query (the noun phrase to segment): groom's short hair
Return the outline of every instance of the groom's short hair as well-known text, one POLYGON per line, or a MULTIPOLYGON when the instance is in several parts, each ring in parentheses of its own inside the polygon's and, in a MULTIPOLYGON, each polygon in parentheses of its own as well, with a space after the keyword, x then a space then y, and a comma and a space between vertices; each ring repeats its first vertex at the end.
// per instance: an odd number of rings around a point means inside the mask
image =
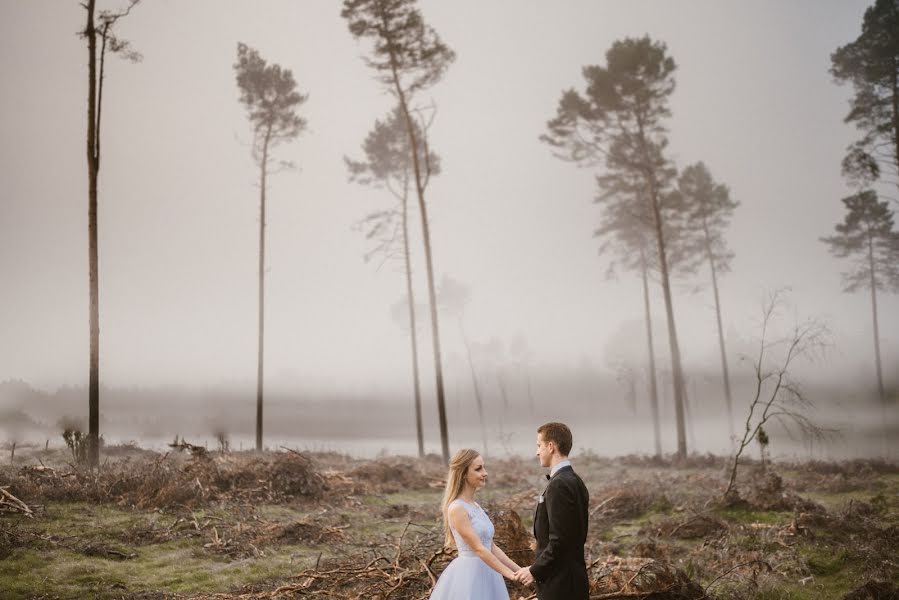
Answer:
POLYGON ((542 436, 544 441, 552 441, 563 456, 568 456, 571 450, 573 442, 572 434, 568 426, 562 423, 556 422, 550 422, 540 426, 536 432, 542 436))

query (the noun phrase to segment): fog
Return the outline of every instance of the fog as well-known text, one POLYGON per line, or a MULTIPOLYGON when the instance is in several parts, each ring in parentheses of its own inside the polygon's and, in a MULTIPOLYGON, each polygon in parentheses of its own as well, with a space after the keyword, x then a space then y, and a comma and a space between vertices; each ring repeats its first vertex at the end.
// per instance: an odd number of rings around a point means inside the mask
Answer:
MULTIPOLYGON (((875 394, 870 296, 842 293, 841 264, 820 241, 844 216, 840 199, 853 192, 840 176, 840 160, 858 132, 843 122, 852 90, 835 84, 828 71, 832 51, 857 37, 867 1, 723 2, 580 1, 540 3, 422 0, 423 16, 458 55, 443 79, 420 99, 438 107, 429 138, 443 169, 427 189, 436 278, 451 277, 471 293, 462 317, 486 404, 490 450, 493 454, 529 452, 533 428, 549 418, 572 421, 579 447, 607 455, 653 450, 644 381, 631 399, 615 373, 623 362, 642 369, 645 351, 641 282, 631 273, 607 280, 608 258, 598 254, 595 170, 557 160, 539 138, 564 89, 582 86, 581 67, 601 63, 614 40, 645 35, 664 42, 678 66, 669 124, 670 155, 679 168, 702 160, 740 203, 726 237, 735 257, 720 289, 738 423, 752 392, 752 357, 760 334, 760 304, 770 291, 788 287, 789 319, 821 318, 832 332, 832 346, 818 361, 796 367, 823 425, 841 429, 844 436, 817 448, 778 434, 771 451, 786 456, 872 456, 880 453, 880 426, 886 418, 892 448, 899 436, 896 402, 882 415, 875 394)), ((134 65, 111 56, 106 63, 99 202, 101 430, 106 440, 161 444, 177 434, 212 442, 215 431, 226 430, 235 446, 250 447, 255 405, 259 173, 250 153, 251 129, 237 95, 233 66, 239 41, 292 72, 308 100, 299 110, 310 126, 296 141, 277 147, 277 158, 297 165, 271 177, 268 193, 266 300, 266 444, 371 454, 415 452, 408 334, 391 313, 405 293, 402 263, 363 260, 371 245, 355 225, 366 213, 392 204, 387 193, 348 182, 344 157, 358 158, 370 126, 393 107, 362 60, 369 47, 351 38, 336 2, 145 0, 115 27, 144 58, 134 65)), ((0 406, 8 436, 50 440, 64 416, 83 420, 87 412, 88 345, 87 180, 85 145, 87 81, 84 11, 77 2, 3 2, 0 47, 0 272, 0 406)), ((690 451, 726 452, 730 448, 723 418, 714 304, 703 270, 695 277, 674 280, 674 306, 691 403, 690 451)), ((469 368, 457 317, 443 311, 441 321, 451 446, 481 443, 469 368)), ((894 398, 899 387, 899 299, 884 293, 878 299, 885 384, 894 398)), ((423 330, 420 340, 426 449, 438 449, 430 337, 423 330)), ((656 361, 662 371, 669 364, 661 288, 652 284, 656 361)), ((670 384, 660 375, 664 451, 674 450, 670 384)), ((417 300, 426 301, 423 257, 417 249, 413 261, 417 300)))

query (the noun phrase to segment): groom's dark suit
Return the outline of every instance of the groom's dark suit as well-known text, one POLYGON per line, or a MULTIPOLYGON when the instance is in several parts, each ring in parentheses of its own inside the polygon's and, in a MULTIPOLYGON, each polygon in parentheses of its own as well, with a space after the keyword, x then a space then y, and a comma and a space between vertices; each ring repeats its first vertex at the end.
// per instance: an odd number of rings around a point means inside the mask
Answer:
POLYGON ((530 570, 537 583, 538 600, 587 600, 589 596, 589 584, 584 555, 584 548, 588 525, 588 508, 589 494, 583 482, 570 466, 563 466, 552 476, 535 511, 534 524, 534 533, 537 543, 536 559, 530 570))

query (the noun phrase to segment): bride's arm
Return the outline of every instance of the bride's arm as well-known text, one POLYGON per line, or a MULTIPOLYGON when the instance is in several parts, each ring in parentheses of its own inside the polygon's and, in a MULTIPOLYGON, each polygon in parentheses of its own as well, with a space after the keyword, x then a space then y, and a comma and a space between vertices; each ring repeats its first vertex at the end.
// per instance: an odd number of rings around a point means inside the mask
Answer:
POLYGON ((509 567, 515 572, 519 571, 522 568, 513 561, 494 543, 492 546, 492 553, 499 559, 501 563, 509 567))
POLYGON ((448 508, 448 517, 451 525, 466 543, 482 561, 506 578, 514 580, 515 572, 483 545, 473 528, 467 512, 464 507, 455 503, 448 508))

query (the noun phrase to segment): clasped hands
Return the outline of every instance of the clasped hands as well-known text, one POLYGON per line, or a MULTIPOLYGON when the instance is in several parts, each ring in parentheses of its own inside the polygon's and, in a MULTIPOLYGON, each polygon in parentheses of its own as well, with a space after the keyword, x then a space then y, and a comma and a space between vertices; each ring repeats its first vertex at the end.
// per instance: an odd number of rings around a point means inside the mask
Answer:
POLYGON ((534 581, 534 578, 530 571, 529 567, 524 567, 516 571, 514 575, 514 580, 522 584, 527 585, 532 585, 534 581))

